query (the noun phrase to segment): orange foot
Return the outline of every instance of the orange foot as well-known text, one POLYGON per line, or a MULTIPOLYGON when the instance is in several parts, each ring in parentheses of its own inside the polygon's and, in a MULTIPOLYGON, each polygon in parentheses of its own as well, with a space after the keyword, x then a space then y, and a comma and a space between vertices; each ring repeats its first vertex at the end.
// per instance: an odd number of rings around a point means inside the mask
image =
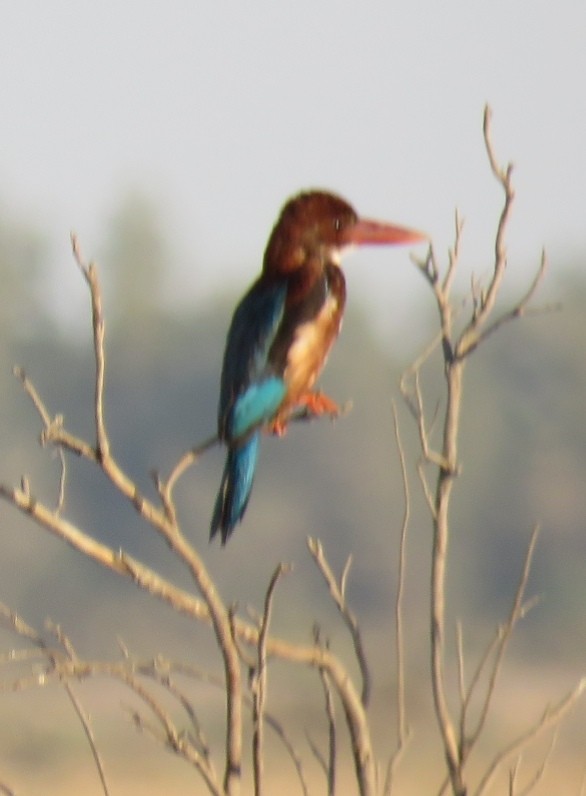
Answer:
POLYGON ((298 413, 301 414, 298 410, 303 409, 306 416, 310 418, 328 415, 333 418, 339 417, 342 411, 335 401, 328 396, 321 392, 312 392, 308 391, 301 396, 295 405, 294 409, 287 415, 276 418, 266 426, 266 432, 273 435, 280 437, 284 436, 287 432, 288 424, 292 416, 298 413))
POLYGON ((306 407, 309 414, 313 416, 320 416, 326 414, 334 418, 338 417, 341 413, 341 409, 335 401, 321 391, 316 392, 308 392, 302 395, 299 400, 297 405, 306 407))
POLYGON ((287 430, 287 419, 276 419, 267 425, 266 430, 267 433, 274 435, 278 437, 282 437, 286 434, 287 430))

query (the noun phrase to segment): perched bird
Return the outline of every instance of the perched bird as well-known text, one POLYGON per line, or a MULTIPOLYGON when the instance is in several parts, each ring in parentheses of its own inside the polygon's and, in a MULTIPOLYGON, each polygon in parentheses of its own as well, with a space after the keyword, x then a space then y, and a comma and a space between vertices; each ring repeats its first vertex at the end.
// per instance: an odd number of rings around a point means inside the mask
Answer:
POLYGON ((320 190, 298 194, 286 203, 273 229, 265 251, 261 274, 237 306, 230 326, 224 355, 218 413, 218 437, 229 449, 211 523, 211 539, 220 530, 223 545, 245 513, 251 492, 262 430, 282 435, 292 414, 302 409, 313 415, 328 414, 336 416, 339 410, 332 398, 312 390, 340 329, 346 298, 345 280, 340 265, 342 254, 354 245, 409 243, 428 239, 424 234, 389 224, 360 219, 352 207, 340 197, 320 190))

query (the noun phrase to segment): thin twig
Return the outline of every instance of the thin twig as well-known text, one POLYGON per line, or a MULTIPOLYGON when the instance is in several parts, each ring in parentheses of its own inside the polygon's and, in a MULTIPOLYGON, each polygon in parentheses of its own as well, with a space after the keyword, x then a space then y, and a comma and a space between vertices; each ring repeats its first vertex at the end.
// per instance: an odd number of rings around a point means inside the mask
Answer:
POLYGON ((468 350, 469 354, 490 336, 504 325, 509 322, 526 316, 530 314, 540 314, 546 312, 550 312, 559 309, 559 304, 549 304, 543 307, 531 308, 530 304, 545 275, 548 263, 545 251, 542 251, 539 267, 525 294, 519 299, 511 309, 501 315, 483 330, 478 332, 477 336, 475 341, 471 341, 468 350))
POLYGON ((411 732, 407 723, 405 699, 405 647, 403 629, 403 599, 406 570, 406 552, 407 532, 410 520, 411 502, 409 484, 407 473, 404 448, 401 437, 396 405, 393 400, 392 406, 394 431, 401 469, 404 504, 399 546, 397 586, 395 601, 395 648, 397 671, 396 699, 397 703, 397 725, 396 729, 397 739, 396 747, 390 757, 387 765, 383 789, 384 796, 391 796, 394 784, 395 771, 410 739, 411 732))
POLYGON ((346 600, 345 589, 351 559, 347 559, 340 581, 338 582, 325 556, 323 546, 319 540, 308 537, 307 542, 308 548, 329 589, 331 595, 350 633, 361 675, 362 685, 361 699, 364 707, 368 706, 371 690, 371 681, 368 663, 357 618, 350 608, 346 600))
POLYGON ((461 335, 455 348, 455 355, 461 358, 466 356, 477 347, 479 336, 483 327, 493 310, 505 272, 507 263, 506 246, 506 232, 515 195, 512 179, 513 165, 509 164, 504 168, 500 167, 497 161, 492 142, 492 135, 491 126, 492 112, 488 104, 484 110, 483 131, 485 146, 492 173, 500 184, 505 197, 495 236, 494 262, 492 276, 486 288, 482 291, 471 318, 461 335))
POLYGON ((64 683, 64 687, 70 701, 81 723, 89 745, 105 796, 109 796, 110 791, 108 787, 103 761, 98 749, 91 725, 91 721, 89 716, 85 711, 69 683, 64 683))
POLYGON ((454 222, 454 242, 453 246, 448 253, 448 266, 442 284, 442 293, 447 296, 450 295, 453 282, 459 262, 461 246, 462 233, 464 225, 464 221, 456 208, 454 222))
POLYGON ((522 758, 522 754, 519 754, 512 767, 509 772, 508 783, 508 796, 515 796, 515 793, 517 778, 521 764, 522 758))
MULTIPOLYGON (((58 415, 53 418, 48 411, 37 390, 26 374, 25 369, 19 366, 13 366, 13 374, 21 383, 22 387, 31 400, 43 421, 44 427, 40 437, 41 445, 46 445, 49 440, 47 433, 48 429, 52 427, 62 426, 63 422, 62 416, 58 415)), ((66 463, 63 450, 57 446, 57 454, 60 464, 60 471, 57 500, 56 503, 56 512, 58 513, 63 509, 65 501, 66 467, 66 463)))
POLYGON ((279 578, 291 568, 282 563, 277 566, 271 578, 265 595, 264 608, 258 635, 256 670, 254 674, 252 691, 253 695, 253 737, 252 741, 254 788, 255 796, 260 796, 263 792, 263 764, 264 742, 264 723, 267 680, 267 658, 266 645, 272 610, 272 603, 275 590, 279 578))
POLYGON ((328 755, 326 767, 327 787, 327 796, 334 796, 336 789, 337 740, 335 710, 331 686, 327 674, 324 670, 320 670, 319 672, 324 694, 326 716, 328 728, 328 755))
MULTIPOLYGON (((445 277, 441 279, 433 248, 429 250, 426 261, 415 262, 432 288, 439 314, 446 389, 446 399, 441 448, 439 454, 432 450, 429 443, 429 433, 419 381, 419 373, 425 358, 411 369, 409 380, 414 388, 407 390, 405 376, 402 382, 402 392, 417 423, 422 455, 418 468, 433 524, 431 603, 431 665, 434 705, 449 771, 450 782, 454 796, 465 796, 467 788, 463 775, 464 764, 484 727, 507 642, 514 625, 524 610, 523 595, 529 570, 524 571, 511 616, 487 651, 473 676, 471 685, 466 692, 461 631, 458 637, 460 708, 458 733, 446 695, 446 678, 444 668, 445 602, 445 585, 449 530, 449 509, 454 480, 459 471, 458 448, 464 365, 468 356, 491 334, 509 320, 525 314, 545 271, 546 261, 543 255, 539 270, 527 291, 514 307, 489 324, 504 276, 507 262, 505 238, 515 194, 512 182, 512 165, 501 168, 497 161, 492 142, 490 109, 487 105, 484 112, 483 127, 484 141, 490 169, 502 188, 504 198, 495 236, 494 257, 491 276, 485 288, 472 281, 472 312, 462 331, 454 340, 451 335, 454 316, 451 291, 460 253, 462 225, 460 217, 456 215, 454 247, 450 252, 445 277), (467 735, 466 728, 467 709, 481 673, 493 650, 496 654, 477 724, 473 732, 467 735), (435 494, 431 493, 424 467, 426 462, 438 466, 435 494)), ((534 540, 530 544, 527 565, 531 562, 534 540)))
POLYGON ((141 517, 162 535, 173 551, 188 567, 205 601, 222 656, 226 681, 226 752, 224 776, 224 789, 229 796, 239 789, 241 774, 242 740, 242 681, 238 651, 233 637, 229 613, 218 593, 214 583, 197 551, 186 539, 175 520, 175 513, 165 504, 161 510, 139 492, 135 483, 122 469, 110 452, 110 446, 105 424, 103 402, 105 374, 104 334, 105 326, 102 307, 101 292, 96 267, 92 264, 87 265, 81 254, 77 238, 73 234, 72 243, 74 257, 89 287, 92 310, 92 322, 95 362, 95 390, 94 409, 96 432, 96 460, 105 474, 119 491, 127 497, 141 517))
POLYGON ((132 671, 113 668, 109 675, 118 679, 134 692, 148 708, 156 721, 156 725, 148 722, 135 710, 131 711, 135 725, 138 729, 146 731, 173 751, 179 754, 193 765, 201 775, 213 796, 223 796, 225 789, 221 786, 209 761, 187 738, 184 734, 179 732, 175 726, 169 713, 163 707, 160 702, 140 681, 132 671))
MULTIPOLYGON (((518 621, 524 614, 524 596, 530 572, 536 544, 539 533, 539 528, 537 524, 532 531, 521 575, 513 604, 507 621, 500 630, 496 656, 490 675, 489 681, 476 727, 469 735, 467 739, 462 738, 461 743, 468 749, 474 746, 481 734, 485 724, 496 686, 497 680, 501 670, 504 654, 513 631, 518 621)), ((467 698, 463 711, 469 702, 467 698)))
MULTIPOLYGON (((59 672, 62 659, 59 652, 50 648, 40 634, 13 611, 3 604, 0 604, 0 614, 8 621, 15 632, 20 636, 30 641, 44 654, 50 665, 50 669, 37 676, 37 681, 40 685, 47 674, 59 672)), ((94 737, 89 716, 86 713, 68 681, 63 679, 62 684, 78 718, 81 723, 91 751, 105 796, 110 796, 103 762, 94 737)), ((47 623, 50 630, 60 643, 69 659, 73 663, 77 662, 77 657, 70 641, 59 626, 47 623)))
POLYGON ((164 506, 167 515, 171 520, 176 520, 176 514, 172 496, 173 491, 180 477, 192 466, 197 463, 203 454, 212 447, 219 443, 218 435, 214 435, 184 453, 174 466, 166 480, 162 480, 156 472, 154 476, 156 486, 164 506))
MULTIPOLYGON (((76 714, 81 723, 88 742, 105 796, 109 796, 110 791, 107 782, 103 760, 99 752, 91 724, 91 720, 89 716, 83 708, 72 687, 70 682, 64 680, 63 685, 76 714)), ((69 659, 72 663, 76 663, 78 659, 76 652, 71 641, 60 626, 48 621, 47 626, 61 645, 69 659)))
POLYGON ((83 257, 77 236, 72 233, 71 237, 72 249, 75 260, 88 285, 91 299, 93 336, 95 365, 95 393, 94 397, 95 413, 96 449, 99 460, 108 457, 110 445, 104 419, 103 402, 105 378, 105 364, 104 347, 105 325, 102 308, 101 292, 99 288, 96 265, 90 261, 89 265, 83 257))
POLYGON ((559 729, 559 725, 555 727, 549 746, 546 753, 540 765, 535 772, 533 776, 524 787, 518 793, 514 793, 513 796, 526 796, 531 793, 543 778, 552 756, 557 740, 559 729))
POLYGON ((576 703, 586 688, 586 679, 582 679, 573 690, 552 707, 547 707, 540 719, 536 721, 534 725, 520 735, 494 757, 492 761, 478 786, 474 792, 475 796, 482 796, 487 790, 499 769, 503 764, 540 735, 552 727, 556 727, 562 719, 576 703))
POLYGON ((407 531, 409 526, 411 505, 409 485, 406 468, 405 455, 400 432, 396 407, 394 401, 392 407, 396 442, 398 451, 402 477, 404 504, 404 510, 400 536, 398 564, 398 578, 395 605, 395 617, 396 633, 395 640, 397 664, 397 736, 399 749, 404 743, 409 730, 406 717, 405 696, 405 654, 403 628, 403 602, 406 568, 406 553, 407 531))
POLYGON ((158 675, 157 680, 165 689, 169 694, 177 700, 185 712, 193 729, 189 735, 191 741, 205 760, 216 777, 211 756, 209 743, 198 719, 197 714, 191 701, 172 679, 168 673, 162 674, 159 673, 159 660, 155 661, 155 671, 158 675))
POLYGON ((313 739, 308 731, 305 732, 306 738, 309 747, 319 766, 322 770, 325 776, 327 782, 328 776, 328 764, 322 752, 317 744, 313 739))

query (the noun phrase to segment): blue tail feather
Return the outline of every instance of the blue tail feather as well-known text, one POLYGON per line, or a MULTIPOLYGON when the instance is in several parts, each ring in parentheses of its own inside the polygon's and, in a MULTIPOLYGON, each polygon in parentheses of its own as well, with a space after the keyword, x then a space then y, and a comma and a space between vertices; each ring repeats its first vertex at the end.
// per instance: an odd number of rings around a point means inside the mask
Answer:
POLYGON ((222 545, 226 542, 237 524, 242 518, 246 509, 251 492, 257 460, 260 440, 260 434, 257 430, 245 442, 229 447, 220 489, 216 501, 212 518, 210 532, 210 539, 214 537, 219 529, 221 533, 222 545))

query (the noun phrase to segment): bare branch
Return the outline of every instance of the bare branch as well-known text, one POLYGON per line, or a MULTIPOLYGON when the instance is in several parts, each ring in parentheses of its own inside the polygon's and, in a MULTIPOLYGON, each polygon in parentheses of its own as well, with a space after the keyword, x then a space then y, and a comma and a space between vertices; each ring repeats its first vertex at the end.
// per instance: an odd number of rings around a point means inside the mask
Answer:
POLYGON ((495 239, 495 247, 493 271, 488 286, 481 293, 479 299, 476 303, 471 319, 461 335, 455 348, 456 357, 462 358, 466 356, 476 348, 481 330, 492 312, 506 269, 507 261, 505 237, 515 193, 512 181, 513 166, 509 163, 506 168, 501 168, 498 163, 493 149, 491 125, 492 112, 487 104, 484 112, 483 131, 486 150, 492 173, 501 185, 504 195, 504 202, 497 228, 495 239))
POLYGON ((194 766, 203 778, 212 796, 223 796, 225 789, 217 780, 213 767, 207 757, 191 744, 185 735, 177 730, 169 714, 163 707, 160 702, 140 681, 133 673, 125 669, 112 668, 109 672, 110 676, 120 680, 134 692, 148 708, 156 721, 155 725, 149 724, 137 711, 132 711, 134 722, 138 729, 145 730, 151 734, 157 739, 163 741, 168 748, 180 755, 194 766))
POLYGON ((302 792, 304 796, 309 796, 309 789, 305 777, 302 760, 285 731, 284 726, 271 715, 265 712, 265 720, 281 740, 294 765, 302 792))
POLYGON ((360 670, 362 682, 362 703, 366 707, 369 701, 371 689, 370 673, 358 621, 355 615, 349 607, 345 597, 345 587, 351 559, 346 562, 343 573, 338 583, 325 556, 322 544, 319 540, 308 537, 307 542, 308 547, 314 559, 328 586, 331 595, 350 633, 360 670))
MULTIPOLYGON (((497 650, 488 685, 476 727, 469 735, 467 739, 462 735, 461 744, 467 749, 473 747, 477 741, 484 727, 498 678, 501 669, 505 651, 514 629, 518 621, 525 614, 524 596, 531 568, 535 548, 539 532, 539 526, 535 525, 531 535, 518 587, 508 620, 499 630, 497 650)), ((463 707, 464 715, 471 695, 470 691, 463 707)))
POLYGON ((442 284, 442 293, 446 296, 450 295, 454 277, 459 263, 461 244, 462 233, 464 225, 464 221, 461 217, 459 212, 456 208, 455 214, 454 245, 449 251, 448 256, 448 266, 442 284))
POLYGON ((555 728, 545 756, 542 762, 524 788, 517 793, 514 793, 513 796, 527 796, 527 794, 531 793, 543 778, 553 753, 557 740, 559 728, 559 724, 555 728))
POLYGON ((404 451, 399 428, 396 406, 392 404, 395 435, 401 469, 404 500, 404 511, 400 536, 398 570, 398 579, 395 603, 395 621, 396 631, 395 642, 397 661, 397 736, 399 749, 404 743, 409 731, 406 718, 405 697, 405 672, 404 649, 403 620, 403 601, 406 565, 406 548, 407 534, 410 518, 410 510, 411 506, 409 484, 407 475, 404 451))
MULTIPOLYGON (((526 607, 522 602, 529 569, 524 570, 516 600, 508 621, 488 648, 473 676, 471 685, 466 692, 461 633, 458 637, 460 707, 458 732, 446 695, 446 677, 444 668, 445 602, 445 583, 449 534, 449 509, 455 479, 459 472, 458 449, 464 368, 467 357, 491 334, 509 320, 525 314, 545 271, 545 256, 531 286, 513 308, 489 324, 506 269, 506 233, 514 198, 511 165, 501 169, 494 153, 491 131, 491 112, 487 105, 484 113, 483 132, 486 151, 492 173, 502 188, 504 199, 496 230, 492 273, 486 287, 472 281, 472 313, 460 334, 452 341, 454 310, 451 293, 460 253, 462 226, 460 215, 456 214, 454 246, 449 253, 448 265, 443 279, 432 247, 424 261, 414 261, 431 287, 438 308, 446 391, 440 452, 432 450, 419 378, 420 370, 437 343, 436 338, 422 356, 402 377, 401 390, 418 427, 421 455, 418 470, 433 524, 431 595, 431 665, 434 706, 448 766, 451 787, 455 796, 465 796, 467 789, 463 775, 465 761, 483 729, 504 653, 512 629, 526 607), (477 725, 469 736, 466 732, 467 709, 481 673, 493 651, 496 655, 477 725), (431 489, 425 469, 426 463, 437 467, 435 490, 431 489)), ((534 543, 533 539, 526 563, 529 567, 534 543)))
POLYGON ((99 460, 108 457, 110 447, 104 419, 103 403, 105 376, 105 366, 104 345, 105 325, 102 308, 101 292, 99 286, 96 265, 92 263, 87 264, 82 255, 77 235, 72 234, 71 239, 74 258, 89 287, 91 300, 95 364, 95 415, 96 451, 99 460))
POLYGON ((324 694, 325 704, 325 710, 328 728, 328 756, 326 769, 327 785, 327 792, 328 796, 334 796, 336 791, 336 772, 337 750, 337 740, 335 714, 334 702, 332 692, 327 674, 323 669, 319 672, 324 694))
MULTIPOLYGON (((60 647, 52 650, 35 631, 9 612, 12 627, 41 651, 17 650, 0 661, 43 661, 43 668, 0 685, 0 690, 18 690, 57 682, 63 684, 86 734, 105 792, 109 793, 89 720, 71 687, 72 680, 104 673, 124 683, 140 700, 141 708, 131 710, 136 726, 194 765, 212 794, 235 796, 241 787, 243 705, 250 707, 253 718, 252 754, 256 794, 263 791, 263 757, 267 724, 281 737, 296 768, 303 793, 308 793, 299 756, 280 725, 266 710, 268 658, 273 657, 317 669, 322 684, 329 735, 327 760, 312 743, 312 749, 326 773, 329 795, 335 792, 338 743, 334 701, 339 697, 350 737, 358 790, 361 796, 374 796, 378 784, 366 708, 371 695, 371 680, 358 621, 348 604, 346 590, 352 559, 349 555, 339 578, 333 573, 320 542, 309 537, 308 547, 351 637, 360 670, 361 684, 358 689, 342 661, 316 637, 313 645, 292 644, 269 633, 274 592, 285 565, 276 569, 266 591, 263 614, 247 622, 236 615, 236 608, 225 604, 198 552, 186 538, 178 519, 173 492, 179 480, 218 439, 215 435, 181 455, 166 479, 153 474, 158 496, 150 501, 113 454, 104 413, 106 372, 105 325, 97 266, 84 260, 76 235, 72 235, 73 255, 90 293, 95 374, 93 408, 95 439, 93 444, 68 432, 60 415, 53 417, 22 368, 14 371, 42 420, 41 444, 51 444, 62 463, 55 511, 36 499, 25 475, 19 488, 0 484, 0 496, 32 520, 101 565, 121 575, 181 613, 211 626, 222 658, 223 677, 202 673, 203 678, 226 691, 223 771, 217 773, 193 703, 172 676, 180 667, 160 658, 143 667, 122 647, 123 661, 115 664, 79 660, 69 639, 57 625, 49 627, 60 647), (183 590, 125 552, 104 545, 61 516, 66 495, 66 451, 93 463, 187 568, 197 589, 195 595, 183 590), (179 730, 165 706, 168 701, 189 720, 187 730, 179 730), (243 693, 242 673, 247 666, 251 671, 251 694, 243 693), (154 696, 163 688, 165 704, 154 696)), ((515 626, 533 603, 524 599, 537 532, 533 532, 510 615, 486 647, 467 687, 462 627, 457 627, 459 711, 450 706, 445 650, 446 620, 445 590, 450 530, 450 500, 459 469, 458 447, 465 361, 480 344, 509 321, 527 314, 546 267, 545 255, 531 285, 513 307, 496 317, 495 308, 507 265, 506 233, 514 197, 511 166, 499 167, 492 142, 490 109, 486 106, 483 125, 484 141, 490 168, 505 194, 494 241, 494 259, 487 285, 473 278, 465 307, 473 306, 460 334, 455 333, 458 308, 451 295, 460 261, 463 221, 456 211, 454 241, 442 270, 431 245, 424 260, 414 262, 431 288, 439 316, 439 334, 401 379, 401 392, 418 428, 420 455, 417 467, 433 526, 430 613, 430 664, 434 707, 448 772, 442 792, 450 786, 454 796, 470 794, 463 772, 467 759, 483 733, 508 643, 515 626), (441 412, 430 412, 422 390, 422 368, 441 343, 446 395, 437 405, 441 412), (475 725, 468 731, 470 704, 480 690, 481 699, 475 725), (438 417, 443 427, 433 428, 438 417)), ((411 737, 407 719, 403 614, 407 536, 410 519, 410 492, 396 409, 393 404, 395 434, 401 466, 405 506, 400 536, 397 591, 395 601, 397 680, 396 748, 388 762, 383 793, 391 795, 396 767, 411 737)), ((476 791, 483 794, 500 769, 536 737, 558 723, 586 687, 584 681, 495 757, 476 791)), ((527 793, 541 780, 553 750, 555 735, 545 759, 521 793, 527 793)), ((510 793, 519 796, 520 763, 516 761, 509 777, 510 793)), ((287 422, 310 420, 313 416, 307 408, 291 414, 287 422)))
MULTIPOLYGON (((125 473, 111 454, 104 416, 103 405, 105 374, 104 336, 105 329, 100 288, 96 266, 85 263, 76 236, 72 234, 72 247, 75 260, 88 285, 91 299, 95 371, 94 411, 96 436, 95 448, 52 424, 45 425, 47 439, 54 443, 96 462, 115 487, 128 499, 142 518, 164 537, 171 548, 188 567, 204 599, 222 655, 226 679, 226 760, 224 784, 227 794, 231 794, 239 782, 241 767, 241 674, 237 648, 233 638, 228 613, 199 555, 183 536, 168 505, 159 508, 141 494, 133 480, 125 473)), ((1 485, 0 494, 45 527, 66 538, 85 553, 102 559, 103 563, 122 574, 146 573, 140 564, 121 555, 116 563, 110 551, 77 530, 31 499, 25 489, 17 490, 1 485)))
POLYGON ((559 305, 555 304, 543 307, 533 308, 529 306, 534 296, 544 277, 548 265, 545 250, 542 254, 539 267, 532 282, 526 292, 516 303, 512 308, 496 319, 482 331, 478 333, 476 340, 470 343, 468 351, 470 353, 496 331, 509 322, 531 314, 535 314, 552 311, 559 309, 559 305))
MULTIPOLYGON (((18 635, 32 642, 45 656, 49 664, 49 669, 42 674, 37 676, 37 681, 40 685, 44 680, 46 674, 59 671, 61 657, 59 653, 48 646, 45 641, 36 630, 30 626, 20 617, 3 604, 0 604, 0 614, 10 625, 18 635)), ((63 679, 62 684, 78 718, 81 723, 91 751, 98 773, 104 794, 108 796, 109 792, 104 766, 92 731, 90 719, 75 694, 69 682, 63 679)), ((50 623, 49 628, 63 647, 71 662, 75 663, 77 659, 71 643, 59 627, 50 623)))
POLYGON ((81 723, 89 745, 105 796, 109 796, 110 791, 108 787, 103 761, 99 752, 92 729, 90 717, 85 711, 69 683, 65 683, 64 687, 70 701, 81 723))
POLYGON ((393 401, 392 406, 395 437, 401 469, 404 501, 404 508, 399 547, 397 588, 395 602, 395 645, 397 672, 397 686, 396 690, 397 710, 397 744, 388 761, 383 788, 383 796, 391 796, 393 790, 395 771, 404 752, 411 735, 410 729, 407 723, 405 700, 405 647, 403 629, 403 599, 406 569, 406 550, 407 532, 410 520, 411 502, 405 459, 405 454, 401 437, 396 406, 393 401))
MULTIPOLYGON (((189 734, 190 741, 206 761, 210 769, 214 771, 214 776, 216 776, 211 757, 209 743, 198 719, 197 714, 191 701, 181 689, 177 685, 171 677, 168 671, 159 673, 160 660, 155 660, 154 671, 154 677, 165 689, 169 694, 177 700, 185 712, 191 725, 192 730, 189 734)), ((222 688, 224 683, 220 681, 222 688)))
POLYGON ((154 477, 156 486, 164 506, 168 518, 175 522, 176 520, 176 515, 172 497, 173 490, 180 477, 192 466, 197 463, 203 454, 212 447, 219 443, 218 435, 214 435, 188 451, 178 460, 165 482, 155 472, 154 477))
POLYGON ((29 397, 44 423, 45 427, 49 427, 54 421, 47 409, 38 392, 22 367, 15 365, 13 368, 13 375, 20 381, 25 392, 29 397))
POLYGON ((318 764, 325 776, 327 782, 328 774, 328 764, 325 758, 317 744, 313 739, 308 731, 306 731, 306 739, 310 749, 318 764))
POLYGON ((582 679, 575 688, 571 691, 555 705, 546 709, 539 720, 530 728, 513 741, 494 758, 475 791, 475 796, 481 796, 485 793, 501 766, 509 759, 515 755, 529 743, 549 729, 558 726, 562 719, 574 706, 586 688, 586 679, 582 679))
MULTIPOLYGON (((52 418, 34 385, 28 378, 23 368, 19 366, 13 366, 13 374, 20 382, 25 392, 30 398, 33 404, 43 421, 44 427, 40 437, 40 444, 44 446, 48 443, 47 430, 54 426, 62 426, 63 420, 62 416, 58 415, 52 418)), ((64 454, 62 448, 57 448, 57 453, 60 463, 60 474, 56 507, 56 511, 60 512, 64 506, 65 498, 66 466, 64 454)))
POLYGON ((281 563, 274 571, 269 583, 265 597, 264 608, 258 635, 256 670, 254 674, 252 687, 253 701, 253 739, 252 743, 253 757, 254 786, 255 796, 261 796, 263 789, 264 720, 267 682, 266 649, 267 636, 271 617, 274 592, 279 578, 291 568, 281 563))

